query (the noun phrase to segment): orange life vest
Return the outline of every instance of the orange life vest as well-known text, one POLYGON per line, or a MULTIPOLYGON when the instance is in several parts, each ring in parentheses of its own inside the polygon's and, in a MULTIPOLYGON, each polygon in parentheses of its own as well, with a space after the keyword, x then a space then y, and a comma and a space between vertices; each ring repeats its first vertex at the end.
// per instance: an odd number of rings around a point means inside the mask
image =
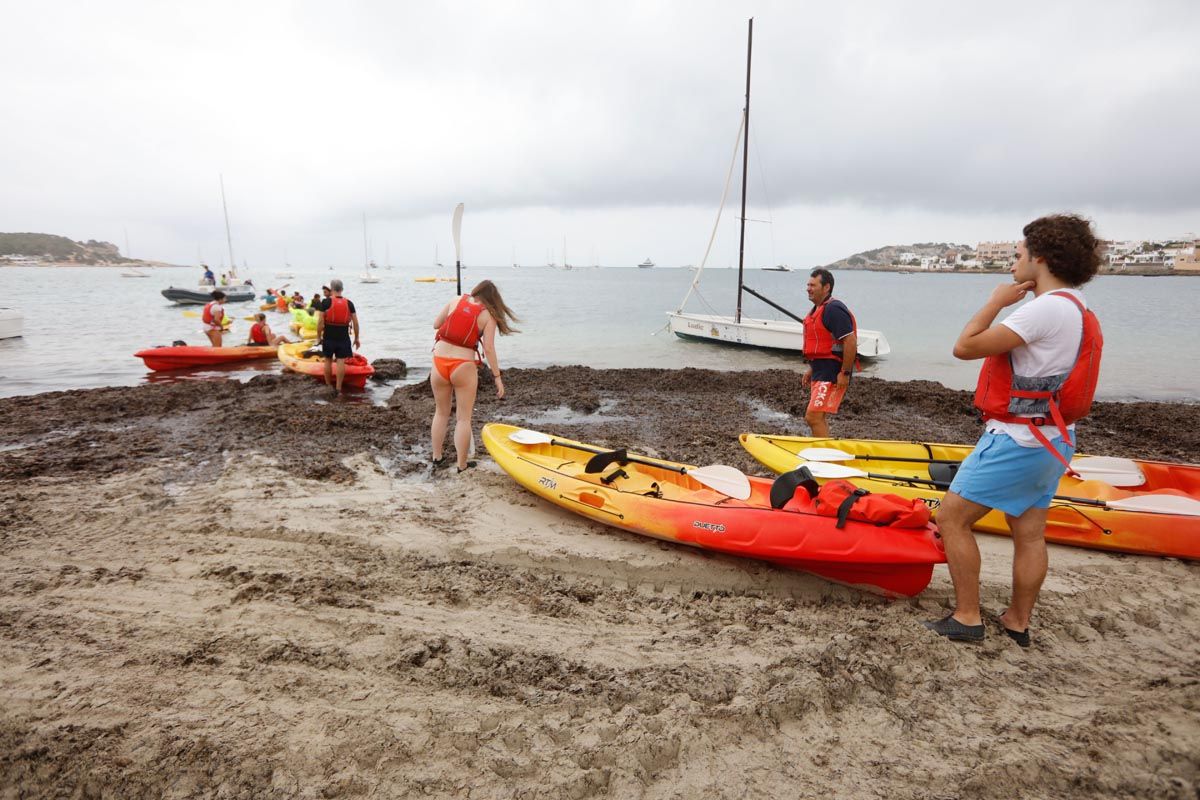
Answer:
MULTIPOLYGON (((841 359, 842 353, 839 342, 825 325, 823 319, 826 307, 834 298, 829 297, 819 305, 815 306, 805 318, 803 322, 803 353, 805 358, 810 361, 817 359, 841 359)), ((847 312, 850 316, 853 327, 853 332, 857 334, 857 325, 855 317, 847 308, 847 312)))
POLYGON ((1098 317, 1069 292, 1055 291, 1048 294, 1060 296, 1075 304, 1082 314, 1081 340, 1075 363, 1068 374, 1038 378, 1017 375, 1013 372, 1011 352, 989 356, 981 368, 973 402, 985 420, 1028 424, 1035 438, 1066 466, 1069 474, 1076 474, 1040 429, 1050 419, 1060 432, 1065 442, 1073 446, 1066 426, 1088 415, 1092 404, 1098 380, 1103 344, 1103 337, 1098 317))
POLYGON ((479 318, 485 308, 482 304, 472 301, 470 295, 463 295, 437 332, 435 340, 444 340, 456 345, 470 349, 474 349, 478 346, 481 336, 478 324, 479 318))
POLYGON ((277 296, 275 302, 277 311, 283 311, 287 310, 288 304, 288 299, 285 295, 281 295, 277 296))
POLYGON ((264 322, 257 322, 250 328, 250 341, 260 344, 266 344, 268 340, 266 335, 264 322))
POLYGON ((332 297, 324 313, 325 324, 343 326, 349 325, 351 318, 351 314, 348 300, 343 297, 332 297))

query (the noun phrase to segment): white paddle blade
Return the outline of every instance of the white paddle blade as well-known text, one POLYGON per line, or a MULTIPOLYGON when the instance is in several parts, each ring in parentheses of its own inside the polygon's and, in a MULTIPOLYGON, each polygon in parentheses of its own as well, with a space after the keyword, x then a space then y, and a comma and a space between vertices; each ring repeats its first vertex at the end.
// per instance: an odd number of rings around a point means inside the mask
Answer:
POLYGON ((855 455, 838 449, 813 447, 800 450, 797 454, 800 458, 810 461, 829 462, 851 461, 856 459, 855 455))
POLYGON ((749 480, 745 474, 735 468, 724 465, 712 465, 696 468, 689 468, 686 474, 702 484, 734 499, 745 500, 750 497, 752 490, 749 480))
POLYGON ((1145 477, 1140 471, 1131 473, 1115 472, 1106 471, 1094 472, 1089 469, 1085 470, 1073 463, 1072 467, 1078 473, 1081 480, 1095 480, 1116 487, 1135 487, 1142 486, 1146 481, 1145 477))
POLYGON ((1200 517, 1200 501, 1194 498, 1175 495, 1145 495, 1106 502, 1107 507, 1118 510, 1200 517))
POLYGON ((535 431, 524 429, 520 429, 510 433, 508 437, 511 441, 521 444, 533 445, 538 444, 548 444, 553 441, 552 437, 546 434, 535 431))
POLYGON ((464 211, 464 203, 459 203, 455 208, 452 219, 452 232, 456 255, 456 261, 461 261, 461 231, 462 219, 464 211))
POLYGON ((1139 486, 1145 483, 1145 476, 1138 464, 1130 459, 1113 457, 1082 457, 1071 461, 1071 468, 1080 474, 1089 473, 1085 479, 1094 479, 1103 480, 1115 486, 1139 486), (1106 473, 1118 477, 1114 479, 1105 478, 1106 473))
POLYGON ((815 478, 828 479, 840 479, 869 477, 867 472, 840 464, 828 463, 817 461, 806 461, 801 459, 796 467, 807 467, 815 478))

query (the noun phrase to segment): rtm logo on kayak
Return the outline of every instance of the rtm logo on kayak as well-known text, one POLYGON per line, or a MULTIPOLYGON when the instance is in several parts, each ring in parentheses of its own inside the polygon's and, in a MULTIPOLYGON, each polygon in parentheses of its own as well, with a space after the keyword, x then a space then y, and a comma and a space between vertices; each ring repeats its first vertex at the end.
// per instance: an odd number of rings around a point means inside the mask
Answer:
POLYGON ((711 523, 699 521, 693 521, 693 527, 707 530, 719 533, 724 533, 727 527, 723 524, 711 523))
POLYGON ((557 488, 557 484, 554 480, 547 477, 541 477, 538 479, 538 483, 546 488, 553 490, 557 488))
POLYGON ((934 509, 940 508, 941 502, 941 498, 922 498, 925 503, 931 510, 934 509))

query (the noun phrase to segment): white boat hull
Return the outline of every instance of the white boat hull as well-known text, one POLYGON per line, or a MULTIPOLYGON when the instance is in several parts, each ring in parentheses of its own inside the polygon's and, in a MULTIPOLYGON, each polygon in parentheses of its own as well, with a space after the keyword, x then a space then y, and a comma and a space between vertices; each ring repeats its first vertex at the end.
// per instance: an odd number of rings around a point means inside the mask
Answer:
MULTIPOLYGON (((668 326, 672 333, 683 338, 700 340, 765 349, 798 352, 803 352, 803 327, 799 322, 750 318, 744 315, 739 323, 731 317, 677 312, 668 314, 668 326)), ((885 356, 890 353, 890 346, 881 331, 858 329, 858 353, 860 358, 871 359, 885 356)))
POLYGON ((0 339, 14 338, 22 336, 23 328, 23 315, 14 309, 0 308, 0 339))

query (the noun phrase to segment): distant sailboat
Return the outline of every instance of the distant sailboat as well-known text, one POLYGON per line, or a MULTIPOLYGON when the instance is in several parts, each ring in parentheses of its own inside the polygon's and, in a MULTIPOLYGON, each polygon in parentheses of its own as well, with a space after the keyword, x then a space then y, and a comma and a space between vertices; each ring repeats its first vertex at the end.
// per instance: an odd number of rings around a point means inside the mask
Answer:
POLYGON ((379 283, 381 279, 373 271, 376 267, 375 262, 370 259, 369 246, 367 235, 366 218, 364 213, 363 218, 364 252, 365 271, 360 277, 360 283, 369 284, 379 283))
POLYGON ((640 268, 653 268, 655 265, 653 261, 649 258, 637 265, 640 268))

